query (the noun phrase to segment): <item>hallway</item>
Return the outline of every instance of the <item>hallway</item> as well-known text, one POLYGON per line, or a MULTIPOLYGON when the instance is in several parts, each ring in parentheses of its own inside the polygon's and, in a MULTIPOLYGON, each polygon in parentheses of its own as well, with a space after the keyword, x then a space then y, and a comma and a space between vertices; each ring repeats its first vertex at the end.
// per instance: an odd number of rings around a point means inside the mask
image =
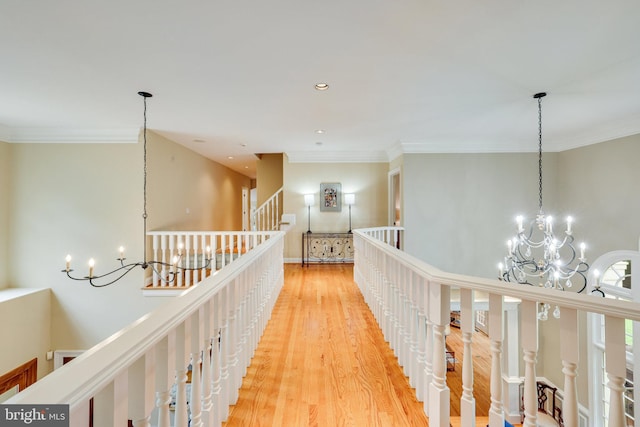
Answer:
POLYGON ((416 400, 415 393, 411 388, 353 280, 353 266, 349 264, 329 265, 313 265, 303 268, 296 264, 285 264, 285 284, 240 390, 237 404, 231 407, 228 421, 222 425, 231 426, 427 426, 428 422, 423 410, 423 403, 416 400))

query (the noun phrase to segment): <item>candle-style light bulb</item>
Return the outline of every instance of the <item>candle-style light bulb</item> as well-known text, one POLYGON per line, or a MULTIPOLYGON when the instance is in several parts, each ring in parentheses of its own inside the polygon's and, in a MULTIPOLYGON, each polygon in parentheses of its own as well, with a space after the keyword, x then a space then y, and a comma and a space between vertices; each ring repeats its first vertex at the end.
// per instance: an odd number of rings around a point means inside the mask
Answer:
POLYGON ((583 241, 580 245, 580 259, 583 260, 585 259, 585 252, 586 246, 584 242, 583 241))
POLYGON ((566 220, 567 222, 567 227, 566 234, 570 235, 572 232, 572 226, 573 218, 570 216, 568 216, 566 220))
POLYGON ((595 269, 593 271, 593 276, 595 280, 595 286, 594 284, 595 289, 599 289, 600 287, 600 274, 599 270, 595 269))
POLYGON ((173 259, 173 273, 176 274, 177 272, 177 266, 179 258, 178 256, 174 256, 173 259))
POLYGON ((501 279, 503 275, 504 271, 504 267, 502 263, 500 263, 498 264, 499 274, 499 278, 501 279))
POLYGON ((120 259, 124 259, 124 248, 125 247, 121 246, 119 248, 119 255, 120 259))
POLYGON ((70 270, 70 265, 71 259, 72 259, 70 254, 69 254, 65 257, 66 267, 66 271, 69 272, 70 270))
POLYGON ((521 233, 523 230, 523 217, 522 215, 518 215, 516 218, 518 228, 518 232, 521 233))
POLYGON ((89 267, 89 276, 87 277, 91 278, 93 277, 95 262, 96 261, 92 258, 91 258, 88 263, 89 267))

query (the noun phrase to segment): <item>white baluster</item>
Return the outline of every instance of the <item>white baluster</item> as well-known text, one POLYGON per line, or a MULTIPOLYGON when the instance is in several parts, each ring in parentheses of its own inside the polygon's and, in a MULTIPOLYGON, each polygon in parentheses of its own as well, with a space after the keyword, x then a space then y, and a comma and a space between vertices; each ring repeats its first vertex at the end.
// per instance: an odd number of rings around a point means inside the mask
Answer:
MULTIPOLYGON (((191 250, 191 243, 192 235, 185 235, 184 260, 185 264, 184 279, 184 286, 188 287, 192 285, 192 275, 193 271, 188 269, 191 268, 191 263, 196 261, 192 259, 191 250)), ((195 252, 196 248, 193 248, 195 252)))
POLYGON ((201 403, 202 399, 201 380, 201 344, 203 341, 203 332, 202 323, 204 315, 204 308, 201 306, 191 317, 191 361, 192 371, 191 380, 190 412, 191 418, 190 427, 202 427, 202 408, 201 403))
POLYGON ((156 346, 156 407, 158 411, 158 427, 170 427, 170 405, 171 401, 169 379, 169 374, 173 372, 173 368, 175 364, 174 357, 169 357, 169 342, 171 339, 171 353, 173 353, 175 346, 175 334, 171 333, 161 340, 156 346), (174 362, 173 365, 169 363, 170 359, 174 362))
MULTIPOLYGON (((152 260, 157 261, 160 255, 159 236, 154 234, 152 237, 152 260)), ((152 276, 151 287, 156 287, 159 283, 159 277, 158 273, 155 268, 152 271, 152 276)))
POLYGON ((450 391, 446 383, 446 357, 445 334, 445 327, 450 321, 450 291, 448 286, 438 284, 430 283, 429 289, 430 293, 430 311, 429 315, 433 325, 433 370, 429 393, 429 424, 433 427, 448 427, 450 420, 450 391))
POLYGON ((605 341, 606 369, 608 380, 608 386, 610 390, 610 400, 609 427, 622 427, 626 426, 623 394, 626 375, 626 357, 625 334, 625 319, 609 316, 605 316, 605 341))
MULTIPOLYGON (((126 425, 128 418, 128 372, 125 370, 116 376, 112 382, 93 397, 93 427, 111 427, 119 425, 126 425)), ((85 427, 87 421, 90 417, 88 404, 86 410, 81 419, 84 421, 77 424, 85 427)))
POLYGON ((226 255, 227 249, 226 238, 226 234, 222 233, 224 234, 221 234, 221 248, 222 256, 221 267, 224 267, 226 264, 226 255))
POLYGON ((213 299, 204 304, 203 340, 202 375, 202 416, 204 427, 212 427, 214 423, 214 419, 212 389, 213 382, 212 371, 212 332, 214 323, 213 318, 214 309, 213 299))
POLYGON ((560 337, 561 357, 563 366, 564 382, 562 413, 565 427, 578 427, 579 422, 578 415, 577 389, 576 385, 577 367, 579 359, 578 318, 578 310, 561 307, 561 317, 562 321, 560 329, 560 337))
POLYGON ((538 405, 537 396, 536 373, 536 365, 538 346, 538 333, 537 302, 524 300, 521 304, 521 312, 520 331, 525 369, 523 394, 524 410, 524 426, 536 426, 538 405))
POLYGON ((238 326, 238 296, 239 280, 237 279, 230 284, 228 295, 229 301, 228 313, 229 325, 228 331, 229 337, 229 366, 228 370, 229 374, 229 380, 227 384, 229 399, 229 404, 235 404, 238 397, 238 392, 236 385, 238 378, 238 352, 240 344, 238 326))
POLYGON ((176 376, 176 390, 175 419, 175 427, 188 427, 188 410, 186 385, 187 383, 187 366, 189 358, 186 349, 190 347, 190 319, 186 319, 183 323, 176 328, 176 344, 175 348, 176 376))
POLYGON ((221 292, 220 304, 219 308, 222 314, 222 320, 220 324, 221 332, 220 350, 221 364, 220 370, 221 374, 221 396, 219 409, 221 413, 221 420, 226 420, 228 416, 228 407, 230 403, 229 394, 229 354, 232 344, 229 329, 228 309, 229 311, 228 298, 229 286, 226 286, 221 292))
POLYGON ((476 414, 476 403, 473 394, 473 374, 472 336, 475 329, 475 322, 473 306, 473 291, 468 289, 460 289, 460 326, 464 348, 463 354, 462 375, 462 393, 460 405, 461 417, 461 425, 468 426, 475 426, 476 414))
POLYGON ((426 416, 430 416, 430 394, 431 385, 433 382, 433 357, 434 353, 433 330, 433 324, 430 319, 430 305, 429 296, 430 294, 429 289, 431 285, 429 283, 425 290, 426 306, 426 331, 425 354, 425 367, 424 380, 425 384, 423 405, 426 416))
POLYGON ((416 274, 409 271, 409 290, 408 301, 410 309, 409 316, 409 347, 410 345, 409 360, 409 377, 411 386, 416 389, 419 385, 421 377, 418 374, 419 370, 419 342, 418 333, 419 315, 418 278, 416 274))
POLYGON ((220 408, 221 408, 221 347, 220 349, 221 331, 222 313, 220 301, 221 296, 221 292, 214 296, 213 301, 213 325, 212 356, 212 389, 214 420, 214 425, 216 426, 220 425, 222 421, 220 408))
POLYGON ((504 415, 502 403, 502 365, 501 360, 502 352, 503 330, 503 301, 501 295, 489 294, 489 330, 490 346, 492 358, 492 364, 490 384, 491 402, 489 413, 489 425, 492 427, 503 427, 504 423, 504 415))
POLYGON ((155 349, 146 353, 130 366, 128 370, 129 406, 129 418, 133 420, 133 427, 150 427, 150 414, 154 407, 155 355, 155 349))
POLYGON ((425 393, 425 375, 426 353, 426 313, 425 308, 426 302, 425 298, 426 282, 423 278, 417 276, 417 288, 416 299, 418 307, 417 320, 417 358, 416 375, 417 379, 416 394, 418 400, 423 402, 426 400, 425 393))

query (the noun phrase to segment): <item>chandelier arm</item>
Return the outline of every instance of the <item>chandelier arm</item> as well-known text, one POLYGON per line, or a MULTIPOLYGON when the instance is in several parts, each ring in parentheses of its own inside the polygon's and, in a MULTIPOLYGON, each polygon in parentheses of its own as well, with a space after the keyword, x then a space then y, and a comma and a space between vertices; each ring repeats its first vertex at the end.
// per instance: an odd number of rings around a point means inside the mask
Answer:
POLYGON ((95 276, 75 277, 70 274, 73 270, 72 269, 66 270, 62 270, 67 274, 68 278, 78 281, 87 281, 94 287, 102 287, 107 286, 114 283, 136 267, 140 266, 144 263, 133 263, 124 265, 107 273, 100 275, 95 276), (108 283, 99 285, 93 283, 93 279, 101 279, 112 275, 121 271, 123 270, 125 271, 121 274, 114 280, 108 283))

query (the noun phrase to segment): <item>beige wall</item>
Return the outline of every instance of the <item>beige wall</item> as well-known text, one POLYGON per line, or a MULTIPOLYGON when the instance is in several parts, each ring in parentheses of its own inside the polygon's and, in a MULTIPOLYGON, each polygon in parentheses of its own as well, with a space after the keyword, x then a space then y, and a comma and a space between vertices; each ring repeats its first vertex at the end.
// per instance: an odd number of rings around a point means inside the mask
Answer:
POLYGON ((267 200, 279 189, 284 185, 284 170, 285 156, 281 153, 273 153, 271 154, 262 154, 258 160, 256 165, 257 187, 257 208, 267 200))
POLYGON ((285 247, 285 259, 296 262, 301 259, 301 233, 306 232, 308 228, 308 210, 304 203, 304 194, 315 194, 315 204, 311 208, 311 230, 318 232, 347 232, 349 228, 348 208, 343 204, 341 212, 319 212, 319 193, 320 182, 337 182, 341 183, 343 193, 355 193, 355 203, 352 207, 352 229, 386 225, 387 221, 387 185, 388 163, 285 163, 284 174, 284 212, 296 214, 296 225, 287 233, 285 247))
MULTIPOLYGON (((615 250, 638 250, 638 239, 640 235, 640 192, 638 188, 640 181, 640 134, 624 138, 558 153, 558 190, 562 195, 557 204, 564 210, 569 211, 575 217, 574 232, 576 239, 584 240, 588 246, 587 252, 588 262, 592 262, 602 254, 615 250)), ((544 367, 544 375, 561 387, 563 383, 562 367, 558 353, 560 339, 556 321, 541 322, 540 346, 546 350, 539 358, 544 367)), ((586 406, 588 402, 587 391, 591 385, 586 372, 588 365, 586 315, 582 314, 580 318, 580 340, 581 344, 580 365, 580 374, 577 378, 580 402, 586 406)))
POLYGON ((4 288, 9 286, 8 279, 8 258, 9 208, 11 203, 10 198, 10 180, 11 158, 11 145, 7 143, 0 141, 0 289, 4 288))
POLYGON ((2 345, 2 351, 0 351, 0 375, 23 364, 36 357, 38 358, 38 379, 47 374, 53 367, 52 362, 46 360, 46 352, 51 349, 51 339, 50 335, 51 321, 51 314, 50 307, 51 293, 49 289, 32 290, 34 292, 26 292, 19 290, 12 289, 4 291, 0 298, 0 341, 2 345))
POLYGON ((251 188, 251 179, 202 156, 153 132, 148 132, 148 173, 150 181, 148 186, 150 195, 148 209, 149 215, 148 226, 150 230, 242 230, 242 187, 251 188))
MULTIPOLYGON (((84 275, 88 258, 96 258, 96 272, 102 272, 115 267, 118 245, 125 245, 127 258, 132 261, 143 260, 142 144, 14 144, 11 218, 10 251, 13 255, 9 281, 19 287, 52 288, 52 345, 54 349, 81 349, 90 347, 164 302, 162 298, 143 298, 140 289, 143 284, 143 270, 136 269, 119 282, 106 288, 94 289, 86 283, 73 282, 60 272, 64 265, 64 256, 70 252, 73 257, 72 266, 78 275, 84 275)), ((249 186, 250 180, 150 132, 148 152, 148 228, 239 229, 241 222, 241 185, 249 186)))
MULTIPOLYGON (((523 154, 404 154, 403 175, 404 227, 411 232, 405 234, 405 251, 445 271, 491 278, 497 277, 497 265, 503 258, 506 252, 506 241, 515 234, 515 217, 520 214, 532 219, 538 211, 538 185, 537 154, 527 153, 523 154)), ((554 210, 557 154, 544 154, 544 205, 554 210)))

